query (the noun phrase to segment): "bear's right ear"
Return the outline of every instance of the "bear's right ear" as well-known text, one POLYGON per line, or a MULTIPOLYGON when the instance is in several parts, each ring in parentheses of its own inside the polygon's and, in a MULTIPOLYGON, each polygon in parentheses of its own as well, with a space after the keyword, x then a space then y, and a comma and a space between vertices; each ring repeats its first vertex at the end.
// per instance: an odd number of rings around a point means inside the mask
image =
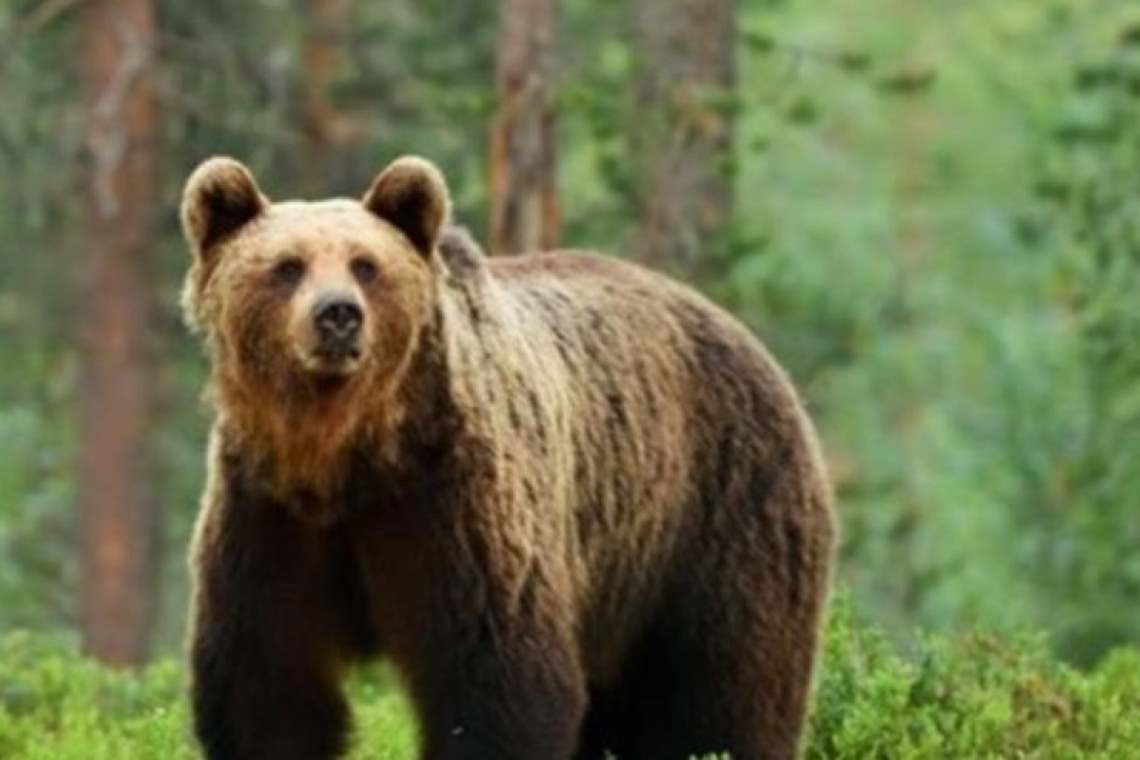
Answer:
POLYGON ((228 157, 214 157, 205 161, 191 174, 185 186, 181 209, 181 219, 185 237, 197 256, 204 258, 218 242, 262 213, 270 203, 260 191, 250 171, 240 162, 228 157))

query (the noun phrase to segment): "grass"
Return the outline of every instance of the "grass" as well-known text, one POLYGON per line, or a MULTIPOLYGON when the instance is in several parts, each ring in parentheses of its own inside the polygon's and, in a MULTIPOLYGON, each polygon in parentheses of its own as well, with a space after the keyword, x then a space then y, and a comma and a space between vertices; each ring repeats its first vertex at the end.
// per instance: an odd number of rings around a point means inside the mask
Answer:
MULTIPOLYGON (((960 758, 1122 759, 1136 756, 1140 733, 1140 652, 1122 649, 1103 660, 1093 671, 1080 671, 1052 659, 1040 638, 1005 641, 978 634, 955 639, 925 638, 903 653, 873 628, 856 624, 848 604, 840 599, 830 623, 806 753, 808 760, 953 757, 960 758)), ((189 735, 183 673, 178 663, 166 660, 134 673, 111 672, 77 654, 72 646, 21 632, 0 640, 0 757, 13 760, 188 760, 198 757, 189 735)), ((415 757, 416 732, 405 703, 385 674, 370 671, 354 679, 351 688, 357 728, 353 760, 407 760, 415 757)))

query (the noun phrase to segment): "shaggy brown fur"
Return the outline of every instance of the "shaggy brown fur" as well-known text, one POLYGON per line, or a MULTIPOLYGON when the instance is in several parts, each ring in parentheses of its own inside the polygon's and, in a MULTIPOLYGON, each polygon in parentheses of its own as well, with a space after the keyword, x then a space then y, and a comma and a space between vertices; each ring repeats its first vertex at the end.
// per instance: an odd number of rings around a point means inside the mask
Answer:
POLYGON ((728 751, 737 760, 794 757, 803 722, 834 543, 829 492, 811 428, 787 379, 758 342, 732 318, 686 287, 632 265, 583 253, 563 252, 487 260, 466 234, 445 228, 449 204, 441 176, 427 162, 402 158, 379 177, 363 201, 270 204, 238 163, 216 158, 195 172, 187 187, 182 217, 196 259, 187 281, 185 308, 210 348, 217 419, 210 448, 209 477, 192 553, 195 588, 190 641, 195 729, 208 758, 332 758, 347 745, 348 712, 338 684, 347 665, 382 655, 396 663, 421 721, 424 757, 433 760, 602 758, 607 749, 622 758, 657 760, 728 751), (330 370, 315 359, 310 313, 330 288, 364 306, 360 359, 330 370))

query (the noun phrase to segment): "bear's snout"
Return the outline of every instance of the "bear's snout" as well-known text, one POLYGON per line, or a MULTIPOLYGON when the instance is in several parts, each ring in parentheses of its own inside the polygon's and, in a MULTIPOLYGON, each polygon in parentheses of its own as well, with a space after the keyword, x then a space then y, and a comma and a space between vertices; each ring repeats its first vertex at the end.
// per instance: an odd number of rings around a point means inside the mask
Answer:
POLYGON ((356 340, 363 320, 363 310, 354 299, 341 295, 325 296, 318 301, 313 310, 313 320, 322 343, 329 342, 337 343, 356 340))
POLYGON ((312 353, 324 364, 349 364, 360 357, 360 339, 365 315, 362 307, 356 298, 347 293, 339 292, 325 295, 317 299, 311 311, 312 329, 317 341, 312 353))

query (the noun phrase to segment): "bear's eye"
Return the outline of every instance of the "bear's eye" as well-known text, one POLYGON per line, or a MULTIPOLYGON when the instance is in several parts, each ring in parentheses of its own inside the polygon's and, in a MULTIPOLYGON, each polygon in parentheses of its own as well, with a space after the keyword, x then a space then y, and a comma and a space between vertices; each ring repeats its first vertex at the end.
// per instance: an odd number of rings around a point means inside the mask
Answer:
POLYGON ((366 284, 374 280, 378 273, 376 264, 367 258, 356 258, 351 262, 350 267, 354 277, 362 284, 366 284))
POLYGON ((304 275, 305 269, 304 263, 298 258, 294 257, 290 257, 278 262, 273 269, 273 273, 275 280, 283 284, 290 285, 294 285, 298 283, 304 275))

